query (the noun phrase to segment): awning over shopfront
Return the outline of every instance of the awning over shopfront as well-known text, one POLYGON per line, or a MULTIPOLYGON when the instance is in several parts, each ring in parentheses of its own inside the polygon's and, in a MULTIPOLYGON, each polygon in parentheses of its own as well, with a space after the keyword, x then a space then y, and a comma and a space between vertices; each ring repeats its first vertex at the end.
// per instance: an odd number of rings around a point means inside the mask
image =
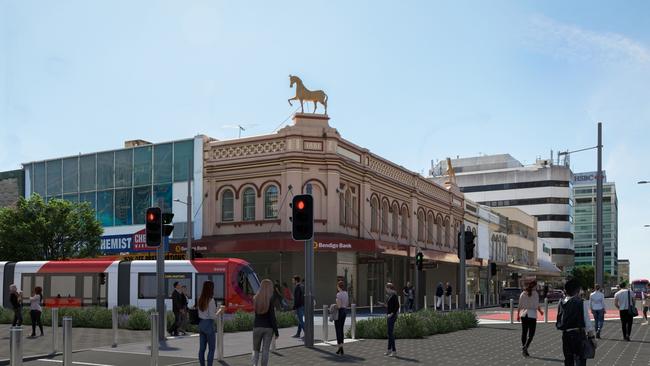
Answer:
POLYGON ((551 262, 545 261, 539 261, 538 264, 539 268, 537 272, 535 274, 539 276, 557 277, 561 277, 562 276, 562 272, 556 265, 551 262))

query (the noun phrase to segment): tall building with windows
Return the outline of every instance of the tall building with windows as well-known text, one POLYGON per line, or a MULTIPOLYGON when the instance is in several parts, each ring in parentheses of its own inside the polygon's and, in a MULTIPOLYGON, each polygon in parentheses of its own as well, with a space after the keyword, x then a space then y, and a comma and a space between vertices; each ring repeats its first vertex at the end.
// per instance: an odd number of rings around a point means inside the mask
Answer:
MULTIPOLYGON (((574 240, 575 250, 575 265, 595 265, 596 221, 596 172, 574 173, 575 225, 575 236, 574 240)), ((618 223, 616 187, 614 182, 607 182, 604 175, 603 182, 603 232, 604 258, 604 270, 616 280, 618 276, 618 223)))
MULTIPOLYGON (((457 185, 467 198, 480 204, 492 207, 516 207, 528 214, 536 217, 538 222, 537 228, 538 242, 543 242, 551 248, 552 262, 562 269, 573 266, 574 260, 573 231, 573 201, 572 174, 567 161, 555 163, 551 160, 538 159, 533 165, 524 165, 509 154, 502 154, 465 158, 451 159, 457 185)), ((442 161, 431 168, 432 179, 439 183, 443 182, 447 173, 447 161, 442 161)))
POLYGON ((146 208, 159 205, 165 212, 174 212, 175 228, 171 238, 177 240, 186 237, 187 220, 186 207, 188 179, 192 178, 192 191, 200 193, 191 195, 196 216, 193 232, 195 239, 202 236, 202 216, 203 154, 203 144, 209 140, 205 135, 193 138, 154 144, 140 140, 126 141, 124 148, 32 162, 23 164, 25 198, 37 193, 46 200, 56 198, 77 202, 88 202, 96 211, 97 218, 103 226, 102 248, 106 253, 129 252, 142 245, 144 240, 143 234, 146 208))

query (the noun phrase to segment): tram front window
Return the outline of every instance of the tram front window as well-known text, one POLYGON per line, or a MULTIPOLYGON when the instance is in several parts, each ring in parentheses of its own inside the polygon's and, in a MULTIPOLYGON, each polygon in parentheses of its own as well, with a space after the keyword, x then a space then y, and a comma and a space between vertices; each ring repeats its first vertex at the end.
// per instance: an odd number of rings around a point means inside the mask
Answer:
POLYGON ((239 271, 238 276, 238 286, 243 290, 244 294, 252 296, 256 294, 260 286, 260 282, 255 272, 249 267, 245 266, 239 271))

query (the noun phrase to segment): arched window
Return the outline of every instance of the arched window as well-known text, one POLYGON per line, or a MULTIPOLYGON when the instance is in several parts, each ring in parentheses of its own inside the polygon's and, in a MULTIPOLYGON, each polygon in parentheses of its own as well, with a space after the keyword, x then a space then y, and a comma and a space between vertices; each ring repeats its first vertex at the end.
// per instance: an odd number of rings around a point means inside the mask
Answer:
POLYGON ((221 208, 221 221, 234 221, 234 199, 233 190, 227 189, 222 193, 221 208))
POLYGON ((399 234, 399 209, 397 204, 394 204, 392 208, 392 233, 393 237, 397 238, 399 234))
POLYGON ((417 215, 418 225, 418 241, 424 242, 425 240, 425 226, 424 219, 425 221, 424 212, 420 211, 419 211, 417 215))
POLYGON ((388 204, 385 200, 383 203, 382 201, 381 214, 381 221, 382 233, 384 234, 388 234, 389 232, 389 218, 388 216, 389 212, 389 208, 388 204))
POLYGON ((427 242, 433 244, 434 242, 434 218, 432 213, 429 213, 427 217, 427 242))
POLYGON ((378 209, 379 203, 376 197, 373 197, 371 201, 371 231, 373 232, 377 232, 379 231, 379 227, 378 223, 379 219, 378 209))
POLYGON ((264 194, 264 203, 265 219, 273 219, 278 217, 278 192, 279 194, 278 188, 274 185, 270 185, 272 186, 267 187, 264 194))
POLYGON ((242 206, 242 211, 243 221, 251 221, 255 220, 255 193, 254 189, 249 187, 245 189, 243 193, 242 206))
POLYGON ((444 223, 445 229, 444 242, 444 246, 449 247, 450 247, 450 238, 451 224, 449 219, 446 219, 444 223))
POLYGON ((408 211, 407 207, 403 207, 401 213, 401 237, 407 239, 408 239, 409 228, 408 223, 408 211))
POLYGON ((443 246, 443 220, 441 216, 437 216, 439 217, 436 219, 437 242, 438 247, 439 246, 443 246))

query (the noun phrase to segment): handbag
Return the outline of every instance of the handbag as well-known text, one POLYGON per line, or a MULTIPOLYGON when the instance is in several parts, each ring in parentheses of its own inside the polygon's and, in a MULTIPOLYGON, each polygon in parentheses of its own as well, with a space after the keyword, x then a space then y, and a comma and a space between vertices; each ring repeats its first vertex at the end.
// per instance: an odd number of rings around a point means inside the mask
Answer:
POLYGON ((633 318, 637 316, 638 316, 638 311, 631 298, 630 292, 632 291, 628 290, 628 306, 629 316, 630 314, 633 318))
POLYGON ((594 359, 596 351, 597 345, 594 339, 590 337, 586 337, 582 342, 582 353, 583 359, 594 359))
POLYGON ((195 307, 188 309, 189 317, 190 324, 194 325, 198 325, 200 321, 200 320, 198 312, 198 309, 195 307))

